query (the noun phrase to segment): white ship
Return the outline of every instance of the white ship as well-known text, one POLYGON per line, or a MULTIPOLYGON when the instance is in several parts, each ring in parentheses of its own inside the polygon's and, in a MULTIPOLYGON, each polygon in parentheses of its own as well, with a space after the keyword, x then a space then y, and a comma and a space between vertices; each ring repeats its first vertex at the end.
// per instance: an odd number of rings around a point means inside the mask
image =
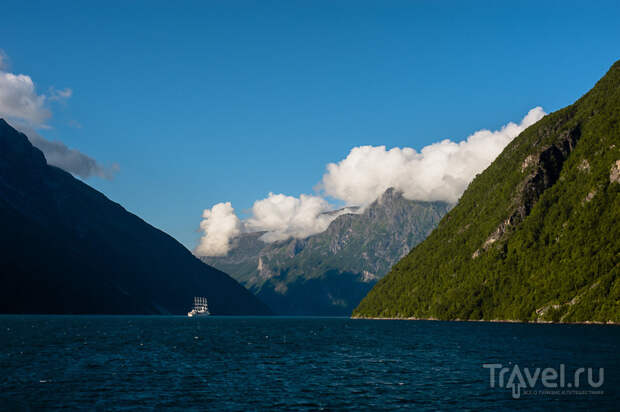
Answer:
POLYGON ((194 305, 191 311, 187 313, 188 317, 201 316, 206 316, 211 315, 208 306, 207 299, 204 297, 194 297, 194 305))

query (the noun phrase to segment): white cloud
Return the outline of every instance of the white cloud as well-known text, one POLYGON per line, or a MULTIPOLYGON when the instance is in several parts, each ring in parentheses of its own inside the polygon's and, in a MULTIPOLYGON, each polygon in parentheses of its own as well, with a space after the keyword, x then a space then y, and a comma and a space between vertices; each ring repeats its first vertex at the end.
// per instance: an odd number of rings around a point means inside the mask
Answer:
POLYGON ((50 88, 49 97, 48 97, 50 101, 60 101, 65 100, 69 98, 73 95, 73 93, 72 89, 68 88, 67 88, 60 90, 54 88, 50 88))
POLYGON ((207 256, 219 256, 226 255, 230 248, 230 243, 231 239, 240 234, 242 229, 242 223, 235 214, 230 202, 220 203, 215 205, 210 209, 205 209, 203 213, 203 218, 200 227, 204 232, 199 244, 195 251, 196 255, 207 256))
POLYGON ((0 71, 0 116, 6 117, 10 119, 21 119, 26 121, 35 126, 44 126, 45 121, 51 117, 51 112, 46 106, 46 96, 37 94, 35 90, 35 86, 30 76, 20 74, 16 74, 0 71))
POLYGON ((519 124, 511 122, 497 131, 481 130, 470 136, 464 141, 458 143, 448 140, 444 140, 425 147, 419 152, 411 148, 394 148, 387 150, 385 146, 362 146, 353 148, 347 157, 339 162, 329 164, 319 187, 326 195, 342 200, 348 204, 364 205, 370 203, 390 187, 402 191, 406 198, 418 200, 456 202, 474 176, 484 170, 499 155, 506 145, 526 128, 546 115, 540 106, 529 111, 519 124))
POLYGON ((71 97, 73 93, 71 88, 59 89, 51 87, 48 94, 38 94, 34 82, 30 76, 23 74, 17 74, 8 72, 8 58, 4 51, 0 49, 0 117, 25 122, 30 126, 38 128, 46 127, 45 123, 52 114, 47 102, 54 102, 63 101, 71 97))
POLYGON ((62 89, 50 88, 48 94, 38 94, 34 83, 30 76, 22 74, 15 74, 5 71, 7 66, 7 58, 5 53, 0 49, 0 117, 8 121, 17 129, 27 135, 32 144, 41 150, 44 154, 48 163, 61 168, 73 174, 83 178, 95 176, 110 180, 119 168, 116 164, 109 167, 103 166, 90 156, 68 147, 60 141, 49 141, 42 136, 35 130, 49 128, 46 123, 52 115, 48 102, 64 102, 71 97, 74 92, 69 88, 62 89))
POLYGON ((303 194, 298 198, 281 194, 269 193, 267 198, 255 202, 252 208, 252 216, 245 223, 247 231, 268 231, 261 239, 268 242, 286 239, 290 237, 303 238, 326 230, 330 222, 335 218, 324 213, 332 209, 327 201, 321 197, 303 194))
POLYGON ((196 251, 197 255, 218 256, 227 254, 233 238, 244 232, 266 231, 261 239, 268 242, 286 239, 291 237, 302 238, 324 231, 338 215, 353 211, 345 209, 337 213, 325 213, 334 209, 324 197, 329 196, 352 206, 366 206, 383 194, 389 188, 394 188, 402 192, 406 198, 415 200, 456 202, 472 179, 486 168, 517 135, 543 117, 545 113, 541 107, 534 107, 518 124, 511 122, 496 131, 480 130, 458 143, 448 140, 444 140, 424 147, 419 152, 412 148, 393 148, 389 150, 384 146, 362 146, 353 148, 345 159, 327 165, 327 171, 318 187, 322 195, 302 195, 298 198, 270 192, 267 198, 256 201, 251 210, 251 216, 243 222, 236 216, 230 203, 220 203, 204 213, 201 225, 204 234, 196 251))
POLYGON ((321 197, 303 194, 298 198, 281 194, 269 193, 267 198, 256 201, 251 210, 251 217, 244 221, 240 220, 235 214, 230 202, 216 204, 210 209, 206 209, 203 213, 203 218, 200 227, 204 234, 201 238, 195 253, 202 256, 219 256, 226 255, 231 247, 231 241, 240 234, 246 232, 266 232, 260 239, 266 242, 271 242, 287 239, 291 237, 302 238, 324 231, 335 218, 340 214, 348 212, 345 208, 337 213, 329 213, 332 209, 328 202, 321 197))

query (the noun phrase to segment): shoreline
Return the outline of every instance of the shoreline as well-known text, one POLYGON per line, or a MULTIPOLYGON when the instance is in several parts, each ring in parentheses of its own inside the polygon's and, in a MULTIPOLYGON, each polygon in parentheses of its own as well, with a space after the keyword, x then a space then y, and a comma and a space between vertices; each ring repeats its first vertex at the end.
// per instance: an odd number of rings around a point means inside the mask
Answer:
POLYGON ((543 321, 526 321, 506 319, 495 319, 491 320, 479 319, 440 319, 431 317, 429 318, 407 317, 374 317, 352 316, 349 319, 356 320, 389 320, 412 321, 425 321, 448 322, 468 322, 501 323, 511 323, 534 324, 574 325, 612 325, 616 326, 620 325, 620 322, 615 322, 611 321, 607 322, 597 321, 563 322, 543 321))

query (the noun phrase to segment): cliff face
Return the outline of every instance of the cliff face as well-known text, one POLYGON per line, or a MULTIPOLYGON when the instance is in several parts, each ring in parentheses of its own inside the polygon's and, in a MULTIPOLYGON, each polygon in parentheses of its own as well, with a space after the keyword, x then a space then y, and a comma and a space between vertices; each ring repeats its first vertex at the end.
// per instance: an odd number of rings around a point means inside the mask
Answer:
POLYGON ((25 136, 0 119, 0 249, 0 313, 44 313, 185 314, 191 306, 194 295, 207 296, 213 314, 269 314, 269 310, 249 292, 226 274, 202 263, 173 238, 150 225, 63 170, 48 165, 41 151, 32 146, 25 136))
POLYGON ((202 258, 206 262, 229 273, 251 290, 278 314, 330 315, 348 315, 375 283, 379 279, 416 244, 425 238, 451 206, 441 202, 420 202, 407 200, 397 191, 390 189, 361 213, 341 215, 332 222, 326 231, 306 238, 267 243, 260 240, 261 233, 244 234, 233 241, 234 246, 227 256, 202 258))
POLYGON ((480 253, 485 251, 494 243, 502 239, 510 229, 516 227, 528 216, 543 193, 557 182, 564 163, 573 151, 580 136, 580 129, 578 125, 571 129, 558 133, 564 124, 561 120, 551 129, 540 130, 541 137, 552 135, 557 135, 557 141, 544 147, 527 157, 521 166, 521 172, 525 174, 524 179, 517 185, 513 201, 513 210, 509 213, 509 217, 501 223, 497 228, 487 239, 481 247, 474 252, 472 258, 478 257, 480 253))
POLYGON ((484 172, 475 178, 457 204, 442 220, 435 231, 397 264, 385 278, 376 285, 353 313, 359 317, 404 317, 454 319, 507 319, 533 321, 620 321, 620 190, 615 172, 620 158, 620 62, 617 62, 593 89, 572 105, 547 116, 521 133, 484 172))

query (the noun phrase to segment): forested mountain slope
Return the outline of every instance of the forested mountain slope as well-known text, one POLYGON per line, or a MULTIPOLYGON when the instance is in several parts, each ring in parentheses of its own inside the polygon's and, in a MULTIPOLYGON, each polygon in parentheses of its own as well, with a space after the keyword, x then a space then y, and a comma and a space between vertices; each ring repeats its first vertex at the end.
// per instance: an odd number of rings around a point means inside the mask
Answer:
POLYGON ((547 321, 578 322, 585 321, 620 322, 620 62, 616 62, 595 87, 575 103, 545 117, 515 138, 489 167, 473 180, 455 207, 444 217, 435 231, 392 268, 391 272, 376 285, 353 313, 354 317, 378 317, 547 321))

